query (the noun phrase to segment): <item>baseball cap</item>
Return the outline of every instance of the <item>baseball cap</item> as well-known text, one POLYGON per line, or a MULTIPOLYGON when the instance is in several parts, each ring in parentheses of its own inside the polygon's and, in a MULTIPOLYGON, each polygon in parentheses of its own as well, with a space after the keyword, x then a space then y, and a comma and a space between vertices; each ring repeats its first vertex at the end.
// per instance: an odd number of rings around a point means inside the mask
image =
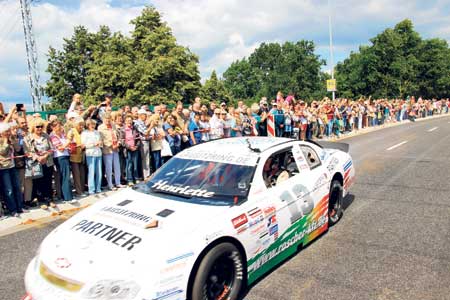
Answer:
POLYGON ((227 103, 223 102, 222 101, 221 106, 226 106, 226 104, 227 103))
POLYGON ((140 115, 141 114, 147 114, 147 111, 146 110, 141 108, 141 109, 138 110, 138 114, 140 115))
POLYGON ((112 98, 113 97, 112 93, 106 93, 105 96, 105 98, 112 98))

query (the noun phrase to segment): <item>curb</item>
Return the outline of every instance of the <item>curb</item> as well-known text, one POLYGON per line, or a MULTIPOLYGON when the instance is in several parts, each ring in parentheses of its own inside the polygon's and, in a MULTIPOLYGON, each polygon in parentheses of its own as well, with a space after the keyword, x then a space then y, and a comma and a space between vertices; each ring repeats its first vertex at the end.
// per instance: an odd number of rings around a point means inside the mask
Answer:
MULTIPOLYGON (((338 138, 336 137, 319 139, 319 140, 326 141, 338 141, 358 136, 385 129, 409 124, 413 123, 415 123, 408 120, 405 120, 401 122, 390 123, 381 125, 382 126, 368 127, 364 128, 355 132, 354 132, 343 134, 338 138)), ((450 117, 450 112, 446 114, 442 114, 434 116, 417 119, 416 118, 415 122, 423 122, 428 120, 432 120, 446 117, 450 117)))

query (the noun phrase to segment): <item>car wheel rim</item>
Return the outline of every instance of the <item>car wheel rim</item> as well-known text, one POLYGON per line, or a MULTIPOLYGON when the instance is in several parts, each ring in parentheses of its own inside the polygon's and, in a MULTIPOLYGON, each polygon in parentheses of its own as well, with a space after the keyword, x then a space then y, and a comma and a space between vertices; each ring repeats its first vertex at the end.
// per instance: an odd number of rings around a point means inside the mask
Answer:
POLYGON ((227 253, 220 256, 214 263, 210 270, 205 283, 204 288, 205 295, 205 299, 212 300, 220 300, 225 299, 226 296, 230 294, 233 286, 233 282, 235 278, 235 272, 234 261, 232 258, 231 253, 227 253))
POLYGON ((329 217, 333 223, 338 221, 340 217, 341 203, 341 193, 340 189, 336 187, 332 191, 331 196, 330 194, 329 213, 329 217))

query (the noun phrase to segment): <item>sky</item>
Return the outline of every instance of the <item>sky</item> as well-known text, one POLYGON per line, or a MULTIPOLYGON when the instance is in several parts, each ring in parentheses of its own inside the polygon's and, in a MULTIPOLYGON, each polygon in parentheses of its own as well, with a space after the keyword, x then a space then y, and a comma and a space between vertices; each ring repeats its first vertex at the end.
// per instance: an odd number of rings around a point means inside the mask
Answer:
MULTIPOLYGON (((275 42, 296 41, 304 39, 314 41, 317 54, 328 62, 323 71, 330 71, 330 61, 328 17, 331 13, 333 29, 334 61, 339 62, 346 58, 362 44, 369 44, 369 39, 406 18, 412 19, 416 29, 423 38, 440 38, 450 41, 450 0, 433 0, 423 1, 401 0, 330 0, 330 6, 327 0, 153 0, 146 1, 138 0, 121 1, 117 0, 35 0, 32 5, 32 16, 42 84, 48 79, 46 54, 50 45, 60 50, 64 38, 72 35, 74 26, 82 25, 93 31, 97 31, 100 25, 108 25, 112 31, 120 31, 127 35, 132 29, 129 21, 139 15, 144 6, 153 5, 172 29, 179 44, 189 47, 200 59, 199 69, 203 80, 207 79, 214 69, 221 75, 233 61, 247 57, 263 42, 275 42)), ((19 0, 0 0, 0 100, 8 106, 14 103, 24 103, 31 108, 27 64, 19 0)))

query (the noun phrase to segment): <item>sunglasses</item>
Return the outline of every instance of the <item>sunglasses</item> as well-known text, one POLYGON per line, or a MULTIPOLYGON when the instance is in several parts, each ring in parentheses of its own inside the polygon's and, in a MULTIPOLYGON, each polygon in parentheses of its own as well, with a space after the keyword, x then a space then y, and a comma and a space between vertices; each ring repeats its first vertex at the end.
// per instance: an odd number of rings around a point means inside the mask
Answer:
POLYGON ((43 127, 43 125, 40 125, 35 127, 38 128, 42 129, 43 127))

